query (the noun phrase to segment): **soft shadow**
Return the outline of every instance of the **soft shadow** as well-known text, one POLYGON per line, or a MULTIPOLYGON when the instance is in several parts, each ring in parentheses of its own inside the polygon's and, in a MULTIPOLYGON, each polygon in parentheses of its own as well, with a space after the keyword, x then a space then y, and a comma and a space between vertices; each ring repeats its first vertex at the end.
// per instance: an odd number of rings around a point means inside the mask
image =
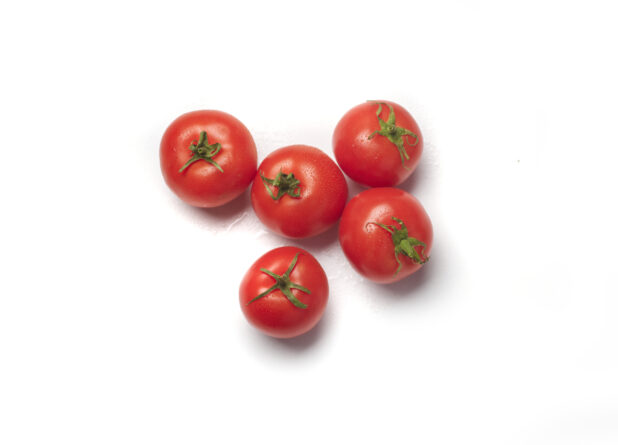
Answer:
POLYGON ((293 244, 294 244, 308 251, 313 253, 317 252, 321 252, 328 248, 337 242, 338 236, 338 229, 339 223, 336 223, 329 229, 325 232, 316 236, 310 238, 300 239, 296 239, 292 240, 293 244))
POLYGON ((330 318, 326 312, 323 317, 315 327, 308 332, 298 337, 290 338, 286 339, 282 338, 278 338, 268 337, 269 341, 275 344, 277 348, 297 352, 302 352, 310 349, 319 342, 320 339, 324 336, 324 332, 328 329, 329 319, 330 318))
POLYGON ((360 193, 368 189, 369 188, 358 183, 357 183, 348 177, 346 175, 346 180, 348 184, 348 202, 354 197, 360 193))
POLYGON ((202 208, 187 206, 188 210, 199 218, 206 218, 204 219, 220 222, 224 222, 237 219, 239 217, 250 208, 250 196, 249 189, 246 189, 241 195, 230 202, 222 206, 213 208, 202 208))
POLYGON ((413 194, 412 191, 418 188, 418 184, 427 180, 424 174, 426 168, 423 164, 422 159, 421 161, 413 173, 402 183, 396 187, 400 188, 408 193, 413 194))
POLYGON ((327 311, 317 325, 310 331, 298 337, 287 339, 280 339, 268 336, 264 336, 266 342, 270 343, 270 346, 282 351, 294 353, 303 353, 311 349, 318 344, 320 340, 324 337, 325 332, 329 329, 330 319, 327 309, 327 311))
POLYGON ((422 288, 432 281, 435 277, 436 268, 430 261, 419 270, 413 274, 396 283, 388 284, 369 283, 375 290, 378 295, 397 300, 416 298, 421 295, 426 295, 427 293, 421 292, 422 288))
MULTIPOLYGON (((418 188, 419 183, 427 181, 426 172, 427 174, 427 167, 425 167, 422 160, 421 161, 413 173, 405 181, 398 185, 392 186, 401 189, 409 193, 418 188)), ((360 193, 373 187, 364 186, 358 183, 346 176, 346 180, 348 184, 348 189, 349 193, 348 197, 348 201, 360 193)))

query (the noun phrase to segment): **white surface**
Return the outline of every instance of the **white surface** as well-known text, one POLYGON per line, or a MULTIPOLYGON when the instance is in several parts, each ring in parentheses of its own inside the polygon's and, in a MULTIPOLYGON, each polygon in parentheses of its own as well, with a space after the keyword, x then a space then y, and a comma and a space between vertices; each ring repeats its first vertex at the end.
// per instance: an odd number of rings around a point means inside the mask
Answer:
POLYGON ((0 93, 2 222, 0 300, 0 444, 397 443, 440 444, 615 444, 618 440, 618 318, 616 189, 618 104, 615 12, 612 2, 427 2, 311 2, 301 6, 288 2, 169 2, 105 2, 5 2, 0 8, 2 63, 0 93), (366 99, 391 99, 407 107, 419 122, 427 143, 419 169, 403 187, 421 199, 435 223, 435 246, 431 263, 414 277, 394 286, 373 285, 356 276, 340 251, 334 230, 319 238, 297 243, 313 252, 328 272, 332 291, 326 315, 314 332, 291 342, 262 337, 246 324, 237 303, 237 286, 247 267, 266 250, 289 242, 265 231, 252 213, 247 195, 224 208, 208 211, 186 207, 165 187, 158 166, 158 143, 164 129, 179 113, 209 107, 233 113, 253 131, 261 160, 270 150, 292 143, 313 144, 331 153, 330 138, 335 124, 347 109, 366 99))

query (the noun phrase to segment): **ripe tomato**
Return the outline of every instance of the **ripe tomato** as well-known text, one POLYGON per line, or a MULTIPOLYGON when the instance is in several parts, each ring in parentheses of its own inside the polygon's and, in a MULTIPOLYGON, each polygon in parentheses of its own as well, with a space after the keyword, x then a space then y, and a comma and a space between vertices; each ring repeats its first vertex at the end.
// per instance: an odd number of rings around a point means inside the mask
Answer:
POLYGON ((425 210, 416 198, 400 189, 392 188, 374 188, 362 192, 349 202, 343 213, 339 229, 339 241, 346 256, 354 268, 362 275, 375 282, 388 283, 398 281, 420 269, 423 264, 427 262, 432 247, 433 233, 431 222, 425 210))
POLYGON ((328 299, 329 289, 326 274, 318 262, 309 252, 297 247, 281 247, 269 251, 255 262, 246 273, 240 285, 239 295, 241 308, 248 321, 255 327, 270 336, 281 338, 290 338, 303 334, 315 326, 322 316, 328 299))
POLYGON ((324 232, 338 220, 346 203, 348 191, 344 176, 333 160, 319 149, 304 145, 294 145, 281 148, 268 155, 260 164, 251 189, 251 202, 258 217, 267 227, 278 234, 292 238, 304 238, 324 232))
POLYGON ((408 177, 418 165, 423 149, 423 139, 419 128, 413 117, 402 107, 396 103, 384 101, 369 101, 353 108, 346 113, 338 123, 333 134, 333 145, 335 157, 342 170, 354 181, 372 187, 382 187, 398 185, 408 177))
POLYGON ((225 204, 240 195, 249 185, 255 175, 257 163, 257 153, 255 144, 251 135, 247 129, 239 120, 224 112, 213 110, 192 111, 182 115, 172 122, 163 135, 160 147, 160 163, 163 176, 167 184, 177 196, 190 205, 201 207, 215 207, 225 204))

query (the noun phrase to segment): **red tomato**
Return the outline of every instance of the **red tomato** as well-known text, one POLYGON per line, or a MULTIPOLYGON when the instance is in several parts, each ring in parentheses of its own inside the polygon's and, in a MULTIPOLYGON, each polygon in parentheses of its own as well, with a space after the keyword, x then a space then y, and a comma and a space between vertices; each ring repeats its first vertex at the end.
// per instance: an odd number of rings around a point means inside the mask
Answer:
POLYGON ((346 256, 354 268, 362 275, 375 282, 388 283, 398 281, 418 270, 429 259, 433 238, 432 226, 428 215, 417 199, 402 190, 394 188, 375 188, 364 191, 352 199, 344 210, 339 229, 339 241, 346 256))
POLYGON ((316 235, 325 231, 338 220, 346 203, 348 191, 344 176, 333 160, 319 149, 304 145, 294 145, 281 148, 268 155, 260 164, 251 189, 251 199, 254 210, 261 221, 271 230, 281 235, 292 238, 302 238, 316 235))
POLYGON ((318 262, 309 252, 297 247, 281 247, 269 251, 255 262, 246 273, 240 285, 239 295, 241 308, 248 321, 255 327, 270 336, 281 338, 291 338, 302 334, 313 328, 322 316, 328 299, 329 289, 326 274, 318 262))
POLYGON ((354 181, 372 187, 382 187, 398 185, 408 177, 418 165, 423 149, 423 139, 419 128, 413 117, 402 107, 394 102, 382 101, 369 101, 353 108, 346 113, 338 123, 333 134, 333 146, 336 159, 342 170, 354 181))
POLYGON ((213 110, 192 111, 182 115, 172 122, 163 135, 160 147, 160 161, 162 173, 167 184, 177 196, 190 205, 201 207, 217 207, 229 202, 241 194, 249 185, 255 175, 257 163, 257 153, 255 144, 251 135, 247 129, 239 120, 224 112, 213 110))

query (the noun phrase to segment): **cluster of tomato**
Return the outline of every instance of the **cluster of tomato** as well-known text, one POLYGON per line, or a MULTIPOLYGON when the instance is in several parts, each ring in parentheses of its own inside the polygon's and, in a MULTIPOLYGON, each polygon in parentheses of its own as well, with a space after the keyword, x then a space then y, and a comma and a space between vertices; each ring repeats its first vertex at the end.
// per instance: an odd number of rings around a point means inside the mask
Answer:
MULTIPOLYGON (((418 200, 402 190, 393 187, 403 182, 417 166, 423 149, 423 139, 415 119, 402 107, 388 101, 370 101, 352 108, 337 124, 333 137, 333 149, 338 165, 319 148, 303 145, 292 145, 272 151, 257 168, 257 150, 251 134, 239 120, 224 112, 209 110, 190 112, 179 117, 165 130, 160 147, 161 167, 166 184, 186 203, 200 207, 215 207, 223 205, 237 197, 251 184, 251 202, 256 215, 271 230, 287 238, 303 238, 319 235, 340 220, 339 240, 346 257, 360 274, 375 282, 386 283, 395 282, 417 271, 429 258, 433 235, 430 219, 418 200), (370 187, 346 203, 349 189, 341 170, 356 182, 370 187)), ((326 273, 312 254, 300 248, 288 246, 269 251, 252 265, 242 280, 239 293, 242 310, 249 322, 268 335, 283 338, 295 337, 308 331, 318 323, 326 306, 329 290, 326 273)))

